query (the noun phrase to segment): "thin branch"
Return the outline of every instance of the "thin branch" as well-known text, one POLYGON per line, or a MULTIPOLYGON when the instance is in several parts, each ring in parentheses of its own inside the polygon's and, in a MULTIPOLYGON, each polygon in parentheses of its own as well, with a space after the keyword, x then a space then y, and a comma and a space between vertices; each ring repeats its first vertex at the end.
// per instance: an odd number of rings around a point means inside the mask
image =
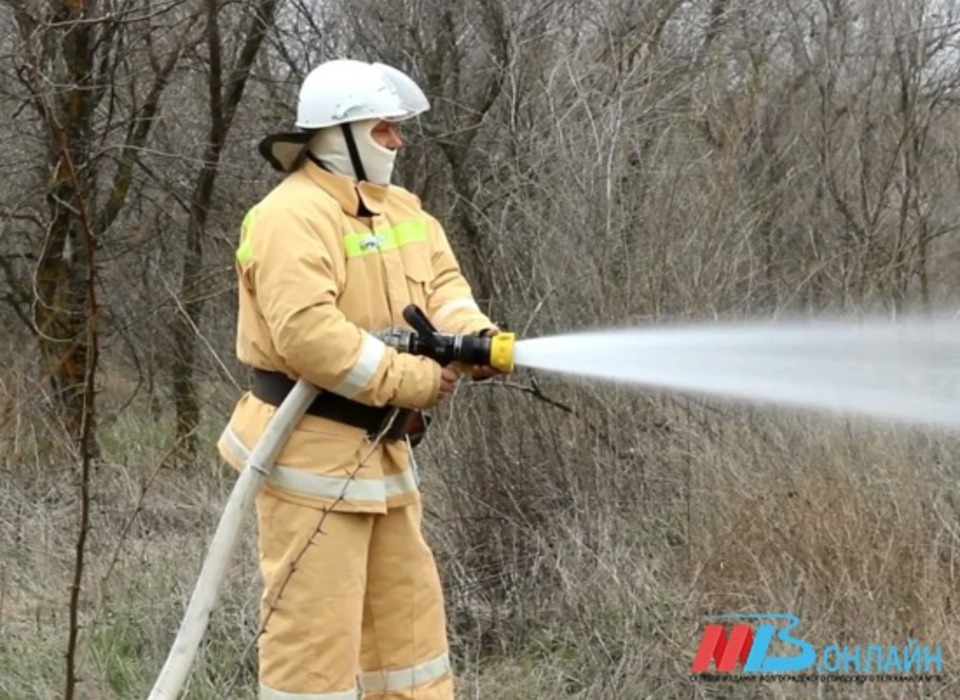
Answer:
POLYGON ((156 72, 145 102, 139 116, 135 117, 120 155, 118 168, 108 197, 98 224, 98 230, 105 231, 115 220, 125 203, 132 181, 134 163, 138 161, 138 152, 142 149, 153 126, 160 106, 160 100, 169 82, 170 76, 182 56, 197 17, 193 17, 189 23, 176 46, 168 55, 166 60, 156 72))
POLYGON ((72 158, 66 130, 61 128, 59 132, 60 149, 66 170, 76 194, 77 210, 83 229, 86 258, 86 362, 83 381, 83 399, 79 440, 80 468, 80 519, 76 542, 73 578, 70 590, 68 636, 66 655, 66 677, 65 700, 73 700, 78 679, 76 672, 76 655, 79 632, 79 611, 87 538, 90 526, 90 484, 93 460, 95 455, 94 436, 96 381, 99 358, 98 329, 98 302, 96 293, 95 236, 86 207, 85 195, 72 158))
MULTIPOLYGON (((172 288, 162 273, 157 273, 166 290, 177 307, 179 314, 182 318, 184 323, 189 326, 195 337, 201 340, 225 376, 238 392, 243 390, 213 346, 194 321, 180 296, 172 288)), ((186 302, 187 305, 199 303, 203 299, 191 299, 186 302)), ((193 432, 197 429, 194 425, 189 432, 193 432)))
POLYGON ((133 510, 121 530, 118 540, 106 571, 101 580, 101 589, 104 590, 119 558, 122 547, 134 522, 142 510, 145 499, 160 472, 181 446, 182 442, 191 436, 185 433, 174 444, 161 458, 157 463, 142 486, 139 496, 133 510))
POLYGON ((546 395, 535 380, 531 379, 528 384, 506 381, 490 381, 468 382, 462 386, 470 388, 501 387, 527 394, 532 396, 536 399, 570 414, 581 417, 574 409, 567 405, 546 395))

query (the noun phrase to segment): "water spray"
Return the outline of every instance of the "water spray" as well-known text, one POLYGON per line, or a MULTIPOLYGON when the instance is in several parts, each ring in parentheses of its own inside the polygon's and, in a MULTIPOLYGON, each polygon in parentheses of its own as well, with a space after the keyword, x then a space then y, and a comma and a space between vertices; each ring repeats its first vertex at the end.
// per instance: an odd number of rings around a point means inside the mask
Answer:
POLYGON ((946 427, 960 427, 960 320, 954 318, 918 317, 894 321, 883 319, 724 323, 641 329, 605 330, 517 341, 514 358, 516 365, 544 371, 634 385, 648 391, 666 391, 815 410, 946 427))
POLYGON ((518 367, 639 386, 647 390, 667 390, 722 398, 863 415, 896 420, 953 427, 960 427, 960 320, 947 318, 910 318, 895 322, 885 319, 734 323, 594 331, 519 340, 510 332, 488 337, 440 334, 418 307, 409 305, 402 315, 413 330, 393 329, 377 334, 384 342, 399 351, 430 357, 443 366, 457 360, 466 364, 489 365, 507 373, 518 367))

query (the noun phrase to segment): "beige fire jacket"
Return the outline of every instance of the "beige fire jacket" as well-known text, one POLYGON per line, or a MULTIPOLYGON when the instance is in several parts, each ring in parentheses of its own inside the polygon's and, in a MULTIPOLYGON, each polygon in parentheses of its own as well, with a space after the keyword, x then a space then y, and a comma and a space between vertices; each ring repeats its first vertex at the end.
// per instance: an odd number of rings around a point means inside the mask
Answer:
MULTIPOLYGON (((419 199, 405 189, 362 183, 325 171, 308 160, 245 215, 237 257, 239 300, 236 354, 245 365, 282 372, 294 379, 302 377, 318 387, 369 405, 428 408, 438 401, 440 367, 431 360, 394 351, 368 332, 406 325, 401 314, 408 303, 418 304, 442 332, 475 333, 494 325, 477 307, 440 224, 421 208, 419 199), (361 198, 371 217, 358 218, 361 198)), ((289 500, 324 508, 339 500, 338 511, 384 512, 387 507, 413 502, 417 496, 416 475, 411 472, 406 445, 393 440, 372 447, 361 429, 310 415, 305 417, 281 453, 266 486, 289 500)), ((239 470, 276 409, 247 393, 241 397, 218 444, 222 456, 239 470)))

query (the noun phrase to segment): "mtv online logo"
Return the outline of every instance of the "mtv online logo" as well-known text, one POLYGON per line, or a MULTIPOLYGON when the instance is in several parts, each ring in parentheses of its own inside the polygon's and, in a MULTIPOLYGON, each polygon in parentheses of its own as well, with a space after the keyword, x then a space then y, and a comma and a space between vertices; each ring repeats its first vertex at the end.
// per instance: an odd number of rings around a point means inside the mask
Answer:
POLYGON ((712 662, 717 672, 734 672, 738 663, 746 673, 792 673, 808 669, 816 663, 818 655, 812 644, 791 635, 791 631, 801 622, 796 615, 781 613, 756 613, 752 614, 731 614, 711 616, 712 620, 734 621, 729 633, 726 625, 721 622, 706 625, 691 667, 693 673, 707 673, 712 662), (789 649, 796 650, 792 654, 781 656, 770 656, 770 646, 775 638, 789 649), (754 625, 750 621, 780 621, 754 625))

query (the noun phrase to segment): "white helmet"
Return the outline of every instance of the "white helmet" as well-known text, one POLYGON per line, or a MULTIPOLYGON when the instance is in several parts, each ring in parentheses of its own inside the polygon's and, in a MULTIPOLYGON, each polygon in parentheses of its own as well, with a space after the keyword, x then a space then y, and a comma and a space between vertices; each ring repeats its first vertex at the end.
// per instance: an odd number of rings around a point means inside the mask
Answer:
POLYGON ((417 84, 403 72, 381 63, 370 64, 353 60, 334 60, 320 65, 308 74, 300 88, 296 126, 302 129, 316 129, 349 122, 375 118, 396 121, 410 118, 429 110, 429 102, 417 84))
POLYGON ((263 139, 259 151, 277 170, 288 171, 316 130, 341 124, 370 119, 382 119, 400 121, 417 116, 430 108, 429 102, 419 86, 405 73, 385 64, 342 59, 325 62, 313 69, 304 79, 299 92, 296 125, 302 132, 276 134, 263 139))

